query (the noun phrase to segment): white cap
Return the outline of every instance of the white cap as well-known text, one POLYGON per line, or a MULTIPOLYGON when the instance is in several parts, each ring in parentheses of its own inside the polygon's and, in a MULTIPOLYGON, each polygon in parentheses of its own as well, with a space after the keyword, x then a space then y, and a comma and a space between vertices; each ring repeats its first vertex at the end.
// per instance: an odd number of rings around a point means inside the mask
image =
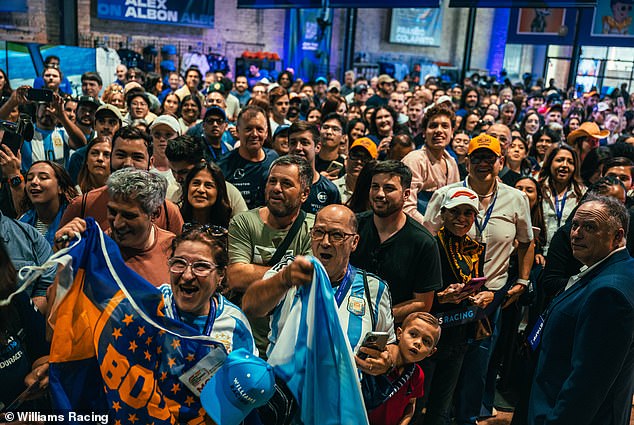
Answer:
POLYGON ((471 207, 477 213, 479 210, 479 202, 477 193, 470 189, 466 187, 456 187, 448 190, 444 201, 442 207, 448 209, 456 207, 460 205, 467 205, 471 207))
POLYGON ((181 134, 181 130, 180 125, 177 120, 173 116, 169 115, 161 115, 154 119, 150 127, 151 130, 159 125, 165 125, 171 128, 173 131, 179 135, 181 134))

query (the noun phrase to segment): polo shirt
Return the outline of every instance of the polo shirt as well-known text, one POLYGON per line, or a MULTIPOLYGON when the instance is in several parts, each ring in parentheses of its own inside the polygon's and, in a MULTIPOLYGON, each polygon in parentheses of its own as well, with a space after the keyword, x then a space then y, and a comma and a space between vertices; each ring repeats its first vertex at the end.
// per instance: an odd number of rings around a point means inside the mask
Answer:
MULTIPOLYGON (((486 288, 494 291, 502 289, 506 283, 508 277, 509 259, 514 249, 514 241, 517 240, 522 243, 530 243, 533 239, 530 209, 527 196, 522 192, 498 181, 498 191, 489 220, 482 234, 478 231, 475 222, 469 232, 469 236, 485 244, 486 248, 485 253, 484 274, 487 278, 486 288)), ((436 191, 429 202, 424 218, 424 226, 435 234, 443 224, 440 215, 441 206, 444 202, 447 191, 451 188, 465 186, 470 188, 467 179, 441 188, 436 191)), ((487 211, 480 205, 478 220, 482 224, 487 211)))

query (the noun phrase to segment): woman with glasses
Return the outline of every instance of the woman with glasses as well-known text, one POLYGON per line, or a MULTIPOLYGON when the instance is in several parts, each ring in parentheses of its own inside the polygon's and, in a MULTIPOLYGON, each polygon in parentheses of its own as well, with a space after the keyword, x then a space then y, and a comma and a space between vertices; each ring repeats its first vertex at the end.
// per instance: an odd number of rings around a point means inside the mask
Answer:
POLYGON ((198 330, 201 334, 209 336, 222 343, 228 353, 242 347, 258 355, 248 321, 242 311, 223 296, 221 290, 228 261, 227 246, 227 229, 218 226, 184 225, 182 234, 174 239, 171 245, 171 253, 168 263, 170 282, 159 287, 165 303, 166 315, 171 318, 182 322, 198 330))
POLYGON ((467 340, 474 337, 476 330, 476 322, 482 309, 486 308, 494 298, 493 292, 487 290, 477 282, 483 278, 484 252, 484 245, 466 235, 474 224, 478 211, 478 194, 469 188, 460 186, 449 190, 440 212, 442 223, 436 237, 440 253, 443 287, 436 292, 430 313, 442 318, 442 336, 437 347, 438 351, 431 357, 424 360, 422 364, 425 375, 426 393, 428 397, 426 407, 425 424, 444 425, 451 423, 451 404, 467 349, 467 340), (459 316, 468 319, 455 321, 450 319, 459 316))
POLYGON ((186 179, 185 185, 186 191, 183 201, 181 212, 185 223, 195 223, 203 225, 215 225, 224 227, 228 227, 230 219, 232 215, 232 209, 228 195, 225 179, 220 169, 215 163, 209 162, 202 162, 194 167, 189 173, 186 179))
POLYGON ((143 120, 150 125, 156 117, 155 113, 150 112, 150 101, 148 95, 144 92, 135 90, 127 94, 127 99, 126 103, 128 107, 128 115, 126 121, 130 122, 136 120, 143 120))

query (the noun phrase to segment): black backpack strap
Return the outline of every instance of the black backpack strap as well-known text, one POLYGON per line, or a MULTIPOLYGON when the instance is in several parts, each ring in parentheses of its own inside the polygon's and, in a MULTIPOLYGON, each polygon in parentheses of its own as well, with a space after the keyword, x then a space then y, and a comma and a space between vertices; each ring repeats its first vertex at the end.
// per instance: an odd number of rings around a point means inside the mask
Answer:
POLYGON ((305 220, 306 216, 306 212, 300 210, 299 214, 282 242, 277 248, 272 258, 267 262, 266 266, 272 266, 278 263, 282 258, 286 252, 291 243, 299 231, 301 226, 305 220))
POLYGON ((170 222, 169 215, 167 207, 167 203, 165 199, 163 203, 163 208, 165 212, 166 224, 166 228, 163 230, 168 230, 169 232, 170 226, 170 222))
POLYGON ((87 193, 86 193, 82 195, 81 209, 80 213, 80 217, 82 218, 85 218, 85 214, 87 198, 87 193))
POLYGON ((376 320, 372 301, 367 277, 367 272, 364 270, 360 270, 362 271, 364 287, 364 291, 366 296, 366 298, 370 312, 371 317, 372 329, 374 332, 376 329, 376 320))

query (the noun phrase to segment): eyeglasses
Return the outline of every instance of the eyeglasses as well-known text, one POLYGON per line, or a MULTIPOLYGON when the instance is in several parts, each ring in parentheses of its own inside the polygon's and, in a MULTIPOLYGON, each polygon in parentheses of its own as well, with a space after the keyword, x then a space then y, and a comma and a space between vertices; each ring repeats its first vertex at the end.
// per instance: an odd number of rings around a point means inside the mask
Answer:
POLYGON ((623 5, 625 6, 621 6, 620 10, 623 12, 627 11, 631 11, 632 10, 632 6, 630 5, 623 5))
POLYGON ((218 267, 210 262, 201 260, 197 261, 190 262, 184 258, 178 257, 173 257, 168 260, 169 271, 176 274, 181 274, 185 272, 188 267, 190 267, 192 272, 195 276, 201 277, 205 277, 210 275, 213 270, 218 267))
POLYGON ((482 156, 473 156, 469 157, 471 164, 475 164, 486 163, 490 165, 494 164, 499 157, 494 155, 486 155, 482 156))
POLYGON ((222 237, 228 235, 228 230, 222 226, 214 225, 191 223, 185 223, 182 227, 182 233, 199 230, 198 231, 205 232, 210 235, 214 237, 222 237))
POLYGON ((364 163, 368 162, 371 158, 368 156, 354 151, 349 153, 349 155, 348 159, 351 161, 360 161, 364 163))
POLYGON ((313 240, 319 241, 324 239, 327 234, 330 242, 330 243, 334 245, 338 245, 342 243, 350 237, 355 235, 355 233, 347 233, 339 231, 326 231, 322 229, 316 228, 311 228, 311 236, 313 240))
POLYGON ((220 118, 207 118, 209 119, 205 119, 204 122, 206 124, 212 125, 214 124, 221 125, 225 123, 225 120, 224 120, 220 118))

